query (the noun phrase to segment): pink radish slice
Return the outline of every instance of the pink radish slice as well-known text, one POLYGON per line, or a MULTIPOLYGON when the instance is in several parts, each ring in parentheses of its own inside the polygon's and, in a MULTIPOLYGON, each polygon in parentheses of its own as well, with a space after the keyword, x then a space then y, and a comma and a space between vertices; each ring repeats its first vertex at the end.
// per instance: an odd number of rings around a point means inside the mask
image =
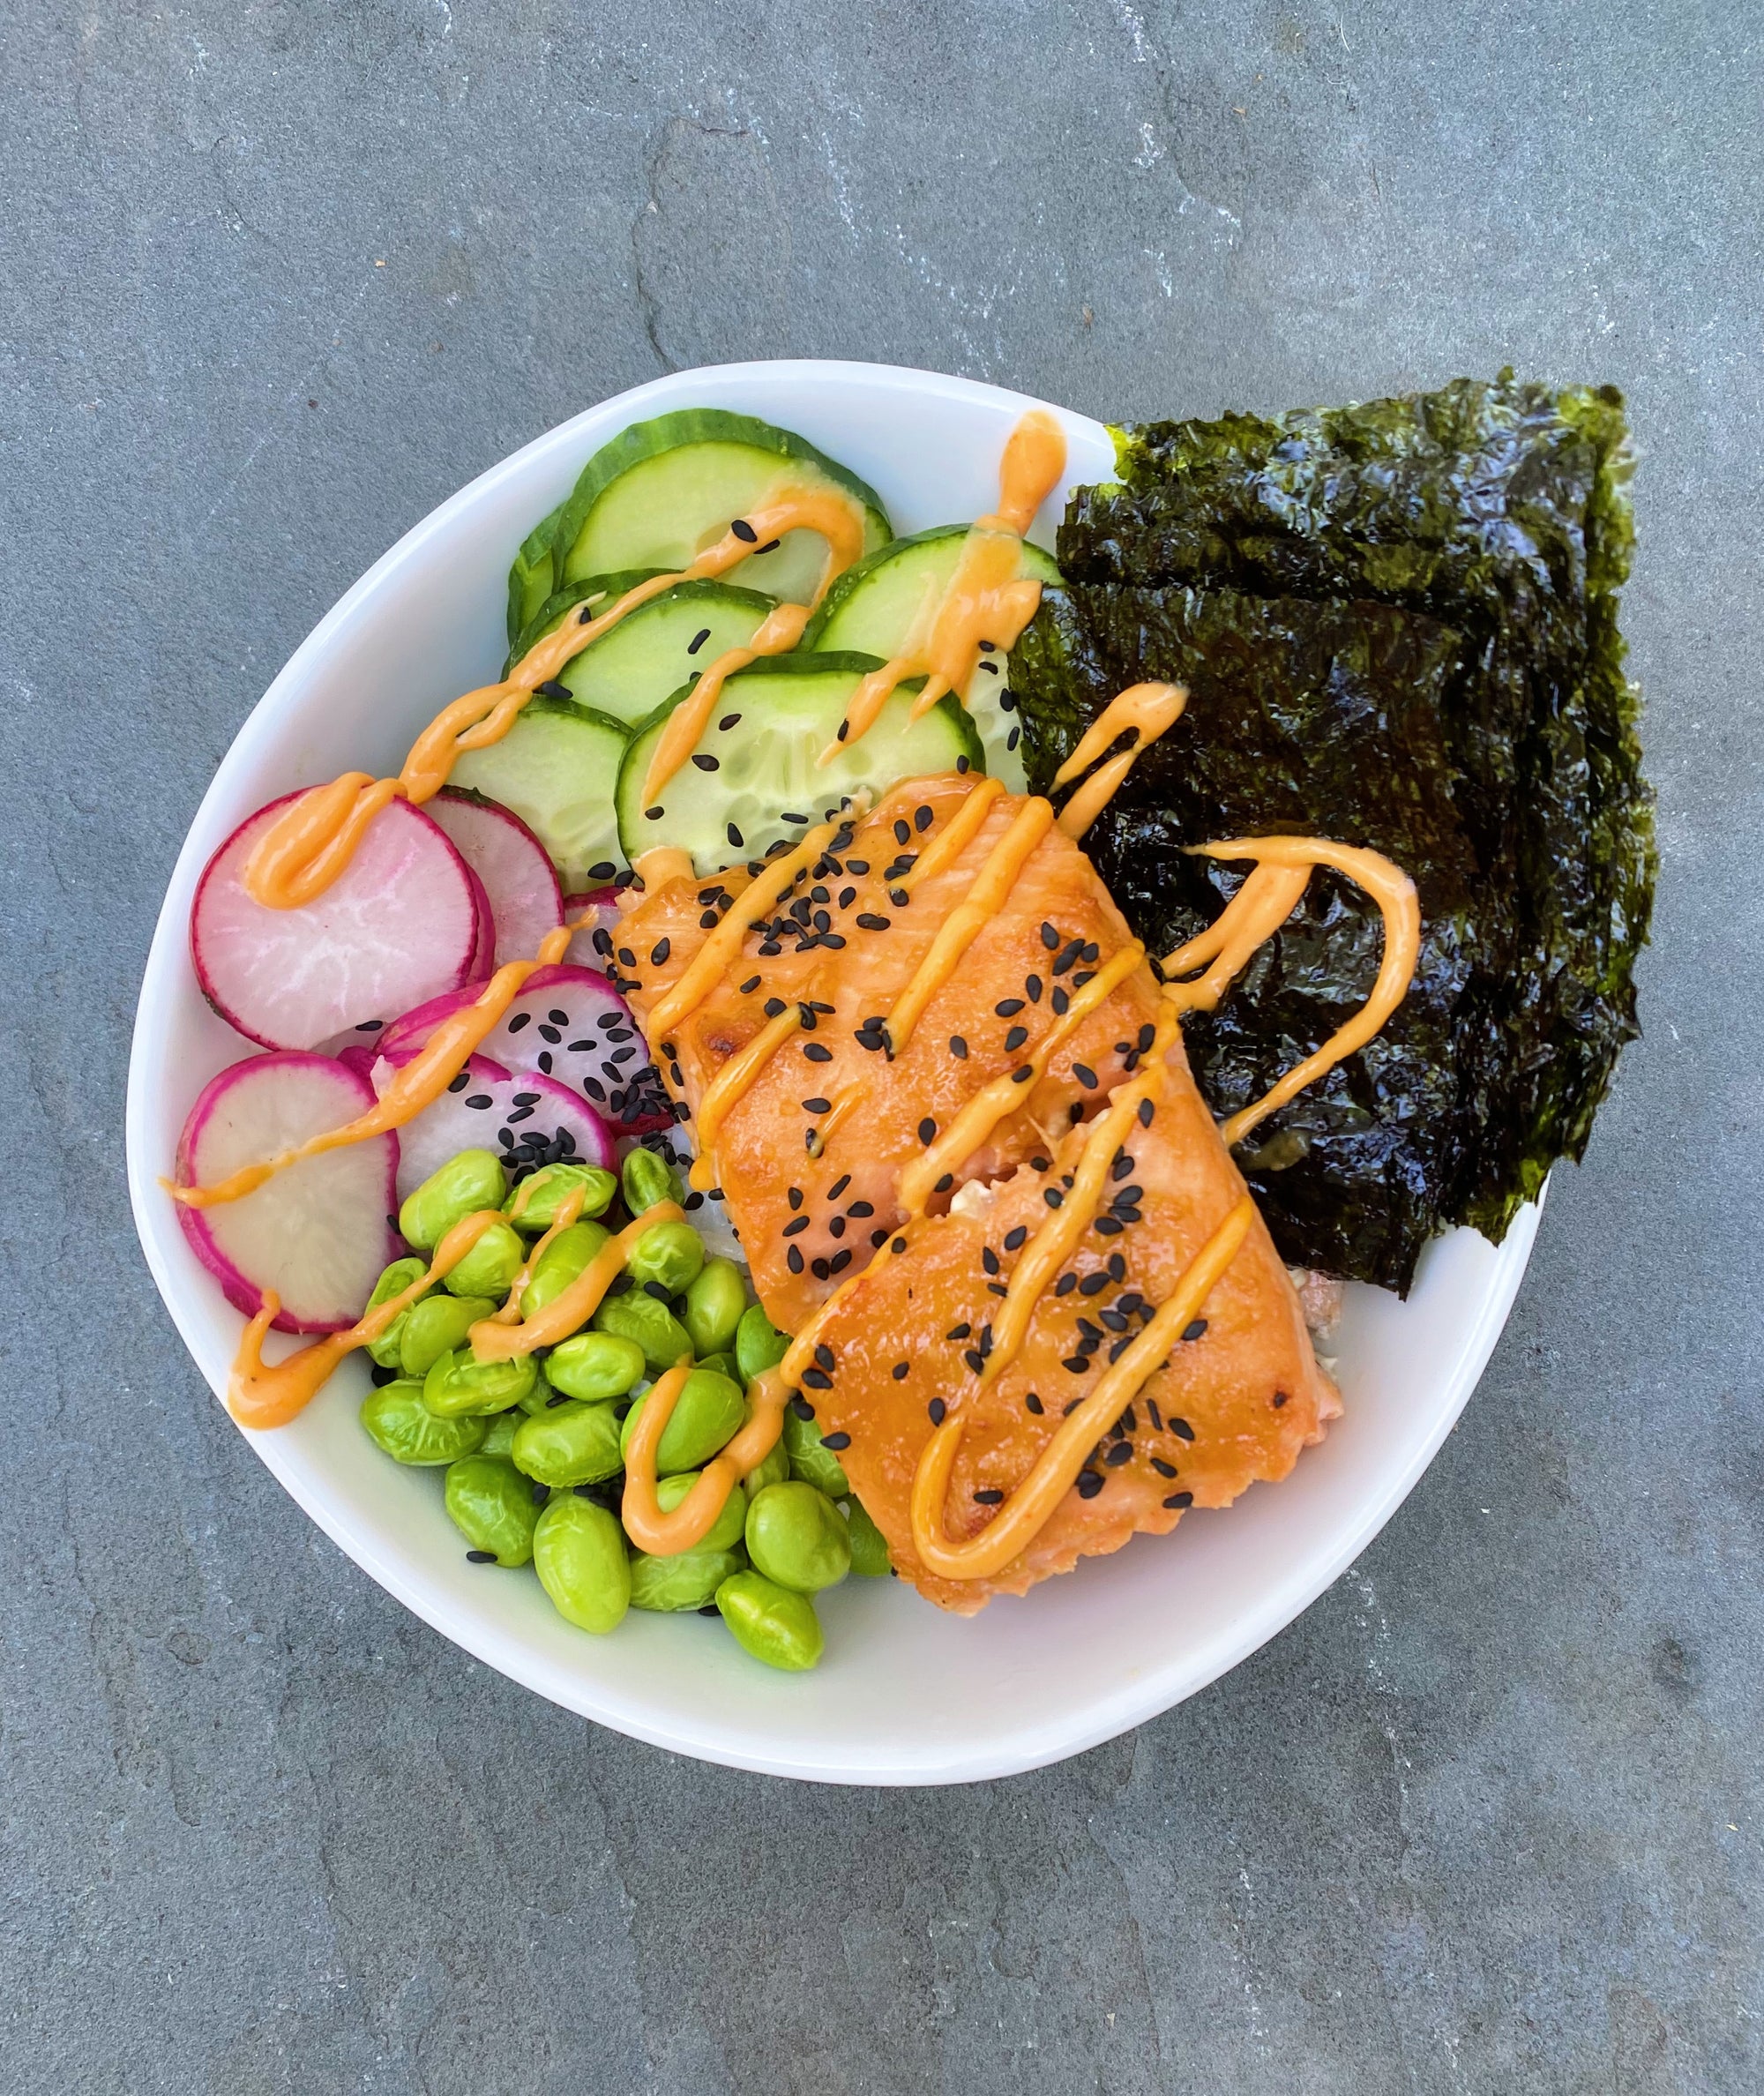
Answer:
POLYGON ((475 982, 487 979, 496 966, 497 922, 488 889, 476 870, 467 861, 467 873, 472 887, 475 915, 475 938, 467 980, 475 982))
POLYGON ((426 812, 441 826, 487 890, 496 931, 491 966, 535 955, 542 939, 564 922, 564 902, 549 856, 527 826, 501 804, 447 788, 425 805, 426 812))
MULTIPOLYGON (((569 1161, 610 1166, 615 1159, 614 1143, 603 1123, 582 1098, 561 1084, 529 1073, 489 1076, 483 1059, 475 1058, 445 1094, 400 1129, 397 1189, 400 1201, 441 1165, 465 1149, 489 1149, 497 1153, 517 1178, 547 1162, 569 1161)), ((383 1091, 394 1066, 383 1057, 373 1071, 376 1087, 383 1091)))
MULTIPOLYGON (((580 1091, 620 1136, 672 1126, 672 1112, 630 1008, 602 974, 566 964, 535 970, 482 1046, 484 1052, 512 1069, 552 1077, 580 1091)), ((397 1061, 426 1039, 436 1025, 471 1000, 469 989, 431 1000, 392 1022, 378 1037, 381 1051, 397 1061)))
POLYGON ((481 906, 470 871, 443 830, 423 812, 398 800, 378 812, 346 872, 314 902, 289 910, 269 910, 252 900, 243 886, 243 868, 258 838, 294 796, 290 794, 257 812, 214 853, 198 884, 191 917, 191 952, 200 987, 216 1011, 245 1037, 270 1048, 307 1050, 366 1021, 396 1013, 473 979, 476 947, 490 941, 480 921, 481 906))
POLYGON ((566 963, 598 970, 612 953, 612 933, 619 915, 617 902, 622 888, 611 886, 564 898, 565 919, 580 926, 574 933, 564 957, 566 963))
MULTIPOLYGON (((230 1304, 249 1316, 258 1311, 265 1289, 280 1298, 276 1329, 323 1333, 343 1329, 361 1316, 380 1272, 403 1248, 392 1224, 400 1144, 388 1134, 303 1160, 236 1201, 204 1209, 178 1206, 179 1221, 196 1255, 219 1282, 230 1304)), ((180 1185, 208 1185, 356 1118, 374 1106, 376 1094, 366 1077, 331 1058, 303 1052, 274 1052, 236 1063, 208 1082, 191 1109, 178 1145, 175 1177, 180 1185)))

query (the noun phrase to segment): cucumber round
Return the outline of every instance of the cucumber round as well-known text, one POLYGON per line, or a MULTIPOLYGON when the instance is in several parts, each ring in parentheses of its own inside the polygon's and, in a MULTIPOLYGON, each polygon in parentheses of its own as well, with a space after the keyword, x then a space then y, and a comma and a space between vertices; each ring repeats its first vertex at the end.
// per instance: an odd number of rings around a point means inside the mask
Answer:
POLYGON ((743 857, 758 857, 780 839, 799 838, 808 823, 831 818, 860 790, 878 795, 901 777, 958 770, 983 771, 983 751, 973 724, 956 701, 946 697, 916 722, 908 722, 911 699, 922 679, 898 687, 867 734, 821 770, 814 760, 836 735, 856 687, 881 662, 867 655, 841 654, 784 655, 730 677, 696 751, 647 807, 641 796, 649 762, 668 716, 687 694, 683 689, 631 738, 620 772, 617 797, 620 835, 628 859, 661 844, 683 848, 703 874, 743 857))
MULTIPOLYGON (((553 543, 557 587, 586 577, 640 567, 680 570, 786 480, 830 486, 856 499, 867 511, 865 552, 872 551, 892 537, 888 519, 874 490, 799 436, 753 418, 711 408, 678 411, 627 429, 589 460, 555 528, 553 543)), ((775 550, 752 555, 724 577, 789 602, 809 603, 820 579, 826 543, 813 532, 789 533, 775 550)))
POLYGON ((509 573, 506 624, 511 648, 557 587, 553 548, 557 527, 566 504, 560 504, 529 533, 519 550, 509 573))
POLYGON ((533 616, 512 643, 505 667, 505 676, 540 638, 556 629, 570 610, 592 602, 591 618, 635 586, 667 571, 657 569, 640 569, 582 579, 555 590, 533 616))
MULTIPOLYGON (((719 581, 700 580, 680 584, 639 606, 561 669, 556 678, 579 703, 632 726, 644 722, 687 680, 731 648, 744 645, 774 607, 774 598, 719 581)), ((595 594, 604 587, 609 603, 644 577, 622 575, 572 587, 595 594)), ((567 604, 523 639, 527 648, 570 614, 567 604)))
MULTIPOLYGON (((889 661, 904 648, 917 619, 929 615, 955 573, 970 527, 955 523, 894 540, 861 561, 837 580, 804 634, 803 649, 860 650, 889 661)), ((990 773, 1018 794, 1028 790, 1020 749, 1020 728, 1009 692, 1008 656, 1001 652, 984 658, 964 696, 981 737, 990 773)), ((1057 565, 1044 550, 1025 541, 1018 573, 1054 586, 1062 580, 1057 565)))
POLYGON ((566 700, 536 698, 529 701, 502 740, 485 748, 468 752, 453 766, 450 783, 498 801, 528 823, 549 855, 568 894, 604 885, 624 865, 613 797, 630 730, 624 723, 566 700))

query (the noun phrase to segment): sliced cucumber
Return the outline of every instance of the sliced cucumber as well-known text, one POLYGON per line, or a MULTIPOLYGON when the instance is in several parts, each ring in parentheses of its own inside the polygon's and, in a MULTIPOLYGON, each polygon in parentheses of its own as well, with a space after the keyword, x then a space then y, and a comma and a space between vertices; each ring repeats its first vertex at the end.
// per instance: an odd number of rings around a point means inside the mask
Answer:
POLYGON ((591 617, 634 587, 664 571, 645 568, 584 579, 555 590, 528 621, 511 647, 504 674, 541 638, 556 628, 569 610, 587 603, 592 604, 591 617))
POLYGON ((628 858, 659 845, 676 845, 691 854, 697 870, 706 873, 743 856, 758 857, 777 840, 800 835, 807 821, 827 819, 860 791, 878 794, 902 776, 985 768, 974 724, 953 699, 946 698, 916 723, 908 720, 916 682, 896 689, 867 734, 822 770, 814 760, 837 734, 856 685, 880 662, 869 655, 847 653, 782 655, 730 677, 696 752, 647 808, 641 797, 650 758, 682 691, 632 737, 621 768, 617 795, 620 833, 628 858))
POLYGON ((529 701, 501 742, 467 753, 452 768, 451 783, 497 800, 532 827, 554 862, 567 892, 579 892, 604 884, 624 865, 613 798, 629 731, 624 723, 565 700, 538 699, 529 701))
POLYGON ((511 649, 557 587, 553 546, 557 526, 568 501, 543 518, 523 542, 511 567, 508 584, 507 631, 511 649))
MULTIPOLYGON (((969 527, 957 523, 897 539, 857 564, 837 580, 804 633, 803 649, 859 650, 889 661, 905 646, 917 621, 930 617, 955 573, 969 527)), ((985 655, 965 696, 985 751, 988 771, 1016 793, 1028 790, 1020 748, 1020 730, 1009 694, 1007 655, 985 655)), ((1018 573, 1051 585, 1062 579, 1053 558, 1026 541, 1018 573)))
MULTIPOLYGON (((859 501, 868 512, 864 551, 874 550, 892 536, 888 520, 875 492, 804 439, 759 420, 718 410, 692 408, 630 427, 588 460, 553 536, 559 584, 637 566, 679 570, 787 482, 833 487, 859 501)), ((810 602, 823 569, 826 543, 809 531, 789 532, 775 550, 754 554, 725 577, 790 602, 810 602)))
MULTIPOLYGON (((775 605, 772 597, 713 580, 684 583, 638 607, 558 672, 557 679, 579 703, 632 726, 645 721, 687 680, 729 649, 746 643, 775 605)), ((615 593, 631 585, 620 576, 615 593)))

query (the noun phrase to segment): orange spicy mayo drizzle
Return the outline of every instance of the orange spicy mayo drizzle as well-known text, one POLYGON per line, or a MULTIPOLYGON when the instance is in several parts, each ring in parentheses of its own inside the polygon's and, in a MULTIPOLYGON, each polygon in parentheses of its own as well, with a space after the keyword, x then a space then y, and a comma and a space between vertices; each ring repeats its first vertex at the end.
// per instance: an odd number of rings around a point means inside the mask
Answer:
POLYGON ((405 1125, 440 1097, 504 1015, 529 976, 538 969, 560 962, 577 925, 567 924, 545 935, 535 958, 508 962, 497 969, 476 999, 438 1024, 411 1061, 397 1071, 373 1109, 334 1129, 322 1132, 293 1149, 255 1164, 244 1166, 210 1186, 185 1186, 162 1181, 174 1200, 187 1207, 201 1209, 234 1201, 257 1190, 275 1173, 304 1158, 372 1138, 405 1125))
POLYGON ((1255 869, 1211 928, 1167 958, 1165 974, 1180 975, 1204 966, 1207 971, 1193 981, 1167 983, 1163 995, 1177 1010, 1210 1009, 1256 947, 1275 932, 1301 898, 1313 866, 1327 865, 1349 877, 1378 902, 1383 923, 1384 949, 1375 984, 1360 1011, 1278 1082, 1262 1098, 1222 1123, 1221 1134, 1230 1148, 1301 1090, 1375 1037, 1405 995, 1418 960, 1420 929, 1419 902, 1412 880, 1389 859, 1370 850, 1311 838, 1273 836, 1187 847, 1194 854, 1228 861, 1252 860, 1255 869))
POLYGON ((504 1219, 497 1209, 484 1209, 465 1217, 445 1234, 424 1273, 398 1293, 366 1313, 354 1326, 303 1346, 275 1365, 265 1365, 261 1357, 262 1340, 281 1306, 275 1291, 265 1291, 259 1310, 246 1326, 229 1378, 226 1401, 233 1417, 243 1426, 264 1429, 283 1425, 303 1409, 348 1352, 379 1337, 423 1292, 458 1265, 490 1226, 504 1219))
POLYGON ((1171 1296, 1082 1403, 1062 1423, 1029 1471, 980 1535, 963 1544, 951 1543, 944 1529, 944 1511, 950 1479, 966 1427, 962 1411, 951 1412, 931 1435, 916 1471, 910 1503, 913 1544, 922 1561, 931 1572, 953 1580, 984 1578, 998 1574, 1039 1533, 1081 1471, 1093 1448, 1158 1366, 1231 1263, 1254 1218, 1253 1203, 1246 1194, 1237 1201, 1186 1269, 1171 1296))
POLYGON ((1147 681, 1130 686, 1117 696, 1087 730, 1073 751, 1054 776, 1055 787, 1077 777, 1121 736, 1131 731, 1134 738, 1128 747, 1102 765, 1070 798, 1059 817, 1059 827, 1073 839, 1080 839, 1125 780, 1139 755, 1180 717, 1188 696, 1184 686, 1147 681))
POLYGON ((759 544, 796 529, 812 530, 826 540, 829 556, 814 600, 862 555, 866 520, 859 504, 835 490, 786 488, 744 521, 751 536, 730 531, 679 572, 654 576, 636 585, 599 614, 570 619, 536 642, 505 679, 466 694, 445 708, 416 740, 398 778, 376 780, 355 772, 302 795, 267 830, 250 853, 244 876, 246 889, 261 906, 280 909, 300 908, 324 892, 347 868, 374 816, 395 797, 421 805, 441 790, 460 754, 499 742, 540 686, 637 607, 681 581, 720 576, 751 556, 759 544))
POLYGON ((670 1201, 654 1203, 619 1233, 611 1236, 578 1275, 549 1305, 527 1320, 504 1321, 498 1314, 471 1326, 467 1337, 474 1357, 481 1362, 505 1361, 527 1356, 542 1347, 553 1346, 579 1329, 599 1306, 611 1284, 624 1269, 638 1239, 658 1222, 684 1220, 683 1209, 670 1201))
POLYGON ((649 760, 642 791, 643 805, 647 808, 691 756, 709 722, 728 677, 760 659, 789 652, 800 640, 809 617, 809 607, 781 603, 770 613, 746 644, 728 650, 707 665, 691 690, 670 715, 649 760))
POLYGON ((817 760, 823 767, 871 729, 893 690, 903 680, 921 674, 927 679, 912 703, 911 718, 917 720, 945 694, 953 693, 964 703, 983 652, 1011 649, 1040 604, 1041 583, 1020 574, 1022 540, 1036 513, 1064 474, 1066 453, 1064 433, 1056 419, 1043 410, 1031 410, 1013 428, 1001 457, 999 509, 971 526, 957 568, 940 600, 927 607, 899 655, 857 685, 838 736, 817 760))
POLYGON ((658 1380, 647 1393, 626 1454, 626 1474, 621 1508, 623 1523, 633 1545, 654 1555, 674 1555, 692 1548, 713 1527, 733 1490, 747 1474, 763 1462, 779 1439, 789 1389, 776 1368, 766 1372, 749 1387, 752 1415, 729 1443, 706 1463, 685 1497, 668 1514, 661 1510, 656 1492, 656 1460, 660 1441, 693 1366, 685 1359, 658 1380))

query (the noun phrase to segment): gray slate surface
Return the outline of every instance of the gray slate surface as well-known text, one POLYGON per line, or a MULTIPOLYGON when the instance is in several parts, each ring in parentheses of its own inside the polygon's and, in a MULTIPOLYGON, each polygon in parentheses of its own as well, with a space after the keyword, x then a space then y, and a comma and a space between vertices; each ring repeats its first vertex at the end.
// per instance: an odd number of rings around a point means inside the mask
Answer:
POLYGON ((1752 2092, 1764 2083, 1760 1980, 1760 287, 1758 10, 1700 0, 1342 0, 1243 5, 1036 0, 842 8, 449 0, 15 0, 0 13, 0 499, 10 1069, 0 1546, 9 1570, 0 1687, 0 2086, 9 2092, 1752 2092), (1140 1733, 1036 1777, 936 1794, 841 1793, 704 1769, 588 1728, 482 1669, 404 1614, 286 1501, 198 1383, 150 1287, 125 1216, 119 1128, 131 1003, 162 881, 211 769, 267 678, 338 592, 436 500, 557 418, 669 365, 762 353, 863 356, 990 377, 1116 417, 1357 397, 1498 368, 1625 386, 1641 439, 1642 555, 1628 605, 1664 852, 1646 1020, 1582 1172, 1560 1174, 1521 1303, 1463 1426, 1364 1561, 1267 1651, 1140 1733))

